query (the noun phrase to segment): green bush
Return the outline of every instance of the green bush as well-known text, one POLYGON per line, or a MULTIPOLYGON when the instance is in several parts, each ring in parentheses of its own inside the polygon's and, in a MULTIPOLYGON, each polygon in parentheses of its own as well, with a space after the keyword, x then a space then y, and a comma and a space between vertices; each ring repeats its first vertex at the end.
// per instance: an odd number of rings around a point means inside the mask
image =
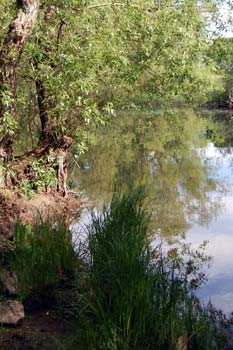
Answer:
POLYGON ((68 275, 72 275, 74 270, 75 258, 74 249, 72 245, 70 232, 60 224, 54 224, 47 222, 39 222, 33 226, 20 224, 19 222, 15 227, 15 247, 14 254, 11 258, 10 265, 12 269, 16 272, 18 278, 20 295, 22 299, 26 299, 29 295, 41 296, 49 296, 49 293, 54 289, 61 279, 68 275))
POLYGON ((92 222, 88 229, 88 238, 89 250, 87 280, 89 282, 86 295, 83 299, 83 310, 79 316, 78 348, 88 350, 155 350, 178 349, 183 338, 191 349, 214 349, 215 346, 212 341, 212 325, 193 292, 203 280, 204 277, 199 268, 203 261, 203 254, 199 252, 191 253, 189 246, 183 246, 180 252, 176 249, 172 249, 164 257, 160 249, 153 249, 149 233, 150 216, 143 207, 145 197, 142 189, 135 189, 121 195, 115 195, 110 206, 105 208, 102 214, 93 216, 92 222), (180 253, 185 254, 189 258, 181 258, 180 253))

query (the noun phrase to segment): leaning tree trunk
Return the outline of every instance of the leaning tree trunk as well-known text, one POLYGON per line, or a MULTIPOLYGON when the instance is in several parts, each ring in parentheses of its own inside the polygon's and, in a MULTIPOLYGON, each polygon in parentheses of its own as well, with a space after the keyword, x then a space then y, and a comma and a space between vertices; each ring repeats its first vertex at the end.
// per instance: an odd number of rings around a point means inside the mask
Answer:
POLYGON ((37 18, 40 0, 16 0, 16 16, 10 25, 1 49, 0 54, 0 128, 2 132, 0 136, 0 155, 1 159, 7 162, 13 158, 13 154, 14 130, 9 130, 7 122, 10 118, 12 124, 16 123, 16 118, 17 110, 16 112, 17 90, 17 78, 16 73, 24 46, 27 38, 30 34, 37 18), (5 97, 7 96, 9 101, 5 104, 5 97))
MULTIPOLYGON (((64 132, 58 132, 58 128, 54 124, 54 120, 59 120, 59 116, 57 116, 55 112, 51 112, 53 109, 53 101, 46 86, 46 81, 40 78, 40 74, 37 74, 37 78, 35 81, 39 113, 41 128, 39 143, 33 153, 37 153, 36 158, 40 157, 47 153, 52 152, 55 158, 57 159, 55 169, 56 170, 57 182, 56 190, 64 196, 67 194, 67 187, 66 183, 67 177, 67 173, 69 162, 69 151, 73 143, 73 139, 69 135, 65 135, 64 132)), ((37 71, 40 61, 40 60, 49 62, 49 55, 51 54, 52 48, 47 43, 43 43, 41 40, 37 40, 37 44, 43 54, 39 58, 35 56, 34 62, 35 68, 37 71)), ((46 4, 45 9, 44 21, 46 24, 46 28, 49 28, 50 21, 59 12, 55 5, 46 4)), ((61 35, 61 29, 64 24, 63 19, 59 25, 58 36, 61 35)), ((56 69, 56 65, 51 63, 50 68, 54 70, 56 69)))

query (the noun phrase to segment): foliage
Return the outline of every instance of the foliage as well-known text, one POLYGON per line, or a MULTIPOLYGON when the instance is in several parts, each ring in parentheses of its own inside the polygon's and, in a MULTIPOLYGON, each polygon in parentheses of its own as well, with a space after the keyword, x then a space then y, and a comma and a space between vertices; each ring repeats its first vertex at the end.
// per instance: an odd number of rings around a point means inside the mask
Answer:
POLYGON ((25 299, 31 295, 40 296, 45 303, 47 297, 50 301, 50 295, 61 279, 61 278, 67 274, 72 274, 74 269, 74 252, 71 241, 70 233, 60 224, 55 224, 39 222, 33 226, 18 223, 15 227, 15 245, 14 254, 11 259, 10 264, 12 270, 16 272, 19 283, 20 294, 23 299, 25 299))
POLYGON ((20 186, 21 191, 29 198, 33 197, 34 190, 41 191, 46 186, 54 186, 57 184, 57 180, 55 168, 59 159, 51 155, 33 160, 30 165, 30 179, 26 178, 21 181, 20 186))
MULTIPOLYGON (((225 105, 226 101, 226 88, 224 78, 224 73, 220 70, 216 69, 216 65, 213 60, 209 60, 208 64, 203 62, 196 67, 196 73, 199 78, 206 81, 205 92, 205 96, 202 97, 201 105, 205 107, 206 106, 212 108, 210 109, 218 108, 225 105)), ((203 96, 203 91, 201 91, 201 92, 203 96)))
POLYGON ((149 227, 149 216, 143 207, 144 195, 142 189, 133 190, 131 187, 127 193, 120 195, 115 194, 111 203, 101 214, 93 216, 93 220, 88 229, 88 238, 90 255, 89 260, 90 265, 88 276, 90 290, 87 294, 87 298, 83 300, 83 311, 79 318, 80 322, 79 327, 84 331, 77 335, 79 339, 79 347, 85 349, 164 349, 176 349, 180 338, 185 335, 190 349, 214 349, 213 336, 213 328, 203 309, 193 294, 194 290, 202 283, 204 276, 200 271, 200 267, 206 259, 201 251, 191 252, 189 246, 184 246, 181 250, 173 249, 165 255, 157 248, 152 248, 149 227))
POLYGON ((233 38, 218 38, 213 41, 213 42, 209 49, 209 57, 213 59, 217 64, 216 70, 217 69, 222 70, 230 74, 231 73, 233 72, 233 64, 232 60, 233 48, 232 49, 233 38))
MULTIPOLYGON (((18 110, 19 124, 8 115, 2 135, 8 130, 18 138, 18 132, 32 134, 32 145, 39 139, 38 129, 39 123, 35 82, 40 81, 43 85, 46 93, 43 101, 50 119, 49 127, 58 139, 63 134, 72 136, 76 141, 75 151, 79 155, 85 148, 89 133, 97 126, 106 122, 114 113, 114 109, 135 104, 135 96, 147 96, 147 102, 153 97, 158 103, 169 104, 178 96, 183 100, 194 101, 202 86, 201 79, 195 75, 195 65, 200 59, 202 50, 205 46, 205 38, 203 17, 199 9, 200 3, 195 0, 187 0, 174 3, 170 0, 164 0, 152 5, 151 1, 123 1, 115 3, 110 1, 102 2, 98 0, 94 3, 79 0, 53 1, 43 0, 41 4, 37 24, 25 47, 18 71, 18 110)), ((14 1, 8 0, 7 4, 0 0, 0 6, 4 11, 3 26, 0 31, 0 38, 2 43, 7 26, 13 16, 14 1)), ((2 93, 7 93, 3 88, 2 93)))
MULTIPOLYGON (((224 89, 219 89, 219 95, 214 98, 219 101, 219 105, 226 106, 227 103, 228 93, 230 89, 233 85, 232 75, 233 71, 233 64, 232 57, 233 51, 232 47, 233 39, 231 38, 216 38, 212 43, 209 48, 208 52, 209 60, 212 60, 215 71, 221 76, 222 80, 222 84, 224 89)), ((221 82, 220 85, 221 88, 221 82)))

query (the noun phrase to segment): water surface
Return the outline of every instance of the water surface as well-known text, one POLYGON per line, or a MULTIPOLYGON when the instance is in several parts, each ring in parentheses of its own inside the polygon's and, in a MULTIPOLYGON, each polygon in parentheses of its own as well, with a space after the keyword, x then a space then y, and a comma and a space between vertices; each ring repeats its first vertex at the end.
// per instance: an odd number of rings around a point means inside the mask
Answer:
MULTIPOLYGON (((98 131, 94 138, 88 153, 81 157, 78 168, 73 169, 72 184, 83 192, 83 196, 97 208, 111 199, 116 181, 124 187, 132 183, 145 185, 149 194, 149 204, 153 214, 153 231, 155 236, 160 235, 171 245, 176 239, 191 242, 194 249, 205 240, 210 241, 205 251, 214 258, 207 273, 208 277, 208 283, 202 287, 199 293, 204 301, 211 300, 213 304, 228 313, 233 310, 233 148, 231 148, 231 117, 223 114, 217 115, 213 113, 203 111, 194 113, 190 110, 176 110, 168 112, 136 111, 119 114, 109 125, 98 131)), ((88 212, 84 210, 81 220, 84 224, 88 219, 88 212)))

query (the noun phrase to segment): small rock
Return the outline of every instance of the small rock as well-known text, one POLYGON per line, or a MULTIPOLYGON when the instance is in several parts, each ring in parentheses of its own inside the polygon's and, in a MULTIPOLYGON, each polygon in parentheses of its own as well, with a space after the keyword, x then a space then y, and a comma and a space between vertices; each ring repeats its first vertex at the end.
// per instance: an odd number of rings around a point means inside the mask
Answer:
POLYGON ((22 304, 18 301, 12 300, 7 300, 9 301, 0 302, 0 324, 13 325, 17 325, 25 316, 24 312, 24 308, 22 304))
POLYGON ((16 273, 5 268, 2 268, 0 271, 0 279, 2 283, 4 288, 8 295, 16 295, 18 290, 18 283, 16 273))

